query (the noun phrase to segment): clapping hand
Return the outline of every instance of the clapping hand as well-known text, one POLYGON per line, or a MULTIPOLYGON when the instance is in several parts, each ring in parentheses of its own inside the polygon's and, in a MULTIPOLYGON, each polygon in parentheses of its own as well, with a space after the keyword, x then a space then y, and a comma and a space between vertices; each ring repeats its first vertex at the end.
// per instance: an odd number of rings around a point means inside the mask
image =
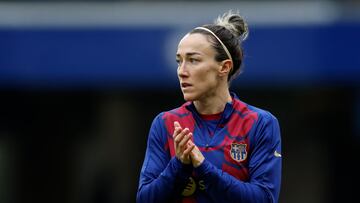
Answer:
POLYGON ((192 163, 194 167, 197 167, 201 165, 205 158, 199 149, 193 142, 191 139, 193 135, 188 128, 183 129, 179 123, 179 122, 175 121, 174 124, 174 128, 175 128, 173 136, 174 140, 174 144, 176 155, 176 156, 181 162, 185 164, 189 164, 192 163))
POLYGON ((188 142, 191 140, 192 134, 188 128, 183 129, 177 121, 174 122, 174 127, 175 129, 173 134, 175 151, 176 152, 176 156, 181 162, 185 164, 191 164, 190 153, 195 146, 193 143, 192 145, 188 142))

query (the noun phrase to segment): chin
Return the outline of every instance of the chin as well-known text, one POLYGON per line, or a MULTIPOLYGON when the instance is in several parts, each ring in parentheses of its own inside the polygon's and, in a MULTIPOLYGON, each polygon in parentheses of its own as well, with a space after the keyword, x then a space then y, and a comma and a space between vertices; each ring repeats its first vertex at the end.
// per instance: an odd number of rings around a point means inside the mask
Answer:
POLYGON ((197 100, 198 96, 197 98, 197 95, 189 93, 184 93, 183 91, 183 96, 185 101, 193 101, 197 100))

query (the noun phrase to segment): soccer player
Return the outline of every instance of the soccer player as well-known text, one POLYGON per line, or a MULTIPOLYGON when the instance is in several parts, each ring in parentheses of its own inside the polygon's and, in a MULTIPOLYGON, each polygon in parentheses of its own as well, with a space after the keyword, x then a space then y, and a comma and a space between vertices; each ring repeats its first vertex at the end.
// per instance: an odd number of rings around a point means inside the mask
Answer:
POLYGON ((140 176, 137 198, 137 202, 201 202, 240 202, 244 203, 261 202, 273 203, 278 201, 281 178, 281 142, 278 121, 271 113, 242 102, 235 93, 229 91, 230 82, 241 72, 241 66, 243 59, 243 51, 241 45, 248 35, 248 28, 243 18, 237 13, 228 12, 216 19, 215 24, 210 24, 195 28, 183 37, 179 43, 176 55, 178 66, 177 72, 182 92, 186 103, 176 109, 160 113, 154 120, 150 129, 145 157, 140 176))

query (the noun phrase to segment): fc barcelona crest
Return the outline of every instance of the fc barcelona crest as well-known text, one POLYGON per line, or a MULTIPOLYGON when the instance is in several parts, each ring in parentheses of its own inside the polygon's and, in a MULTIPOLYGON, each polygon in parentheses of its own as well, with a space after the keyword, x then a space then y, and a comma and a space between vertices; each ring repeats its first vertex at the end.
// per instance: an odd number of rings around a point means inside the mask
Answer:
POLYGON ((248 145, 241 143, 232 143, 231 145, 230 154, 231 158, 236 161, 238 162, 242 162, 243 161, 247 158, 247 154, 246 147, 248 145))

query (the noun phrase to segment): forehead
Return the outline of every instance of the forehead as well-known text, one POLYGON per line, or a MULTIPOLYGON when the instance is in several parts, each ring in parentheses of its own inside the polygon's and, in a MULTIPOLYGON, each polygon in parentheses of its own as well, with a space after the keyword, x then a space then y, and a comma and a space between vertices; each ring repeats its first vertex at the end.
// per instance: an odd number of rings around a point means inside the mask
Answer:
POLYGON ((180 41, 178 45, 177 55, 185 55, 188 53, 194 53, 192 52, 198 53, 202 55, 207 55, 212 56, 215 54, 210 42, 206 36, 202 34, 198 33, 193 33, 195 34, 188 34, 183 37, 180 41))

